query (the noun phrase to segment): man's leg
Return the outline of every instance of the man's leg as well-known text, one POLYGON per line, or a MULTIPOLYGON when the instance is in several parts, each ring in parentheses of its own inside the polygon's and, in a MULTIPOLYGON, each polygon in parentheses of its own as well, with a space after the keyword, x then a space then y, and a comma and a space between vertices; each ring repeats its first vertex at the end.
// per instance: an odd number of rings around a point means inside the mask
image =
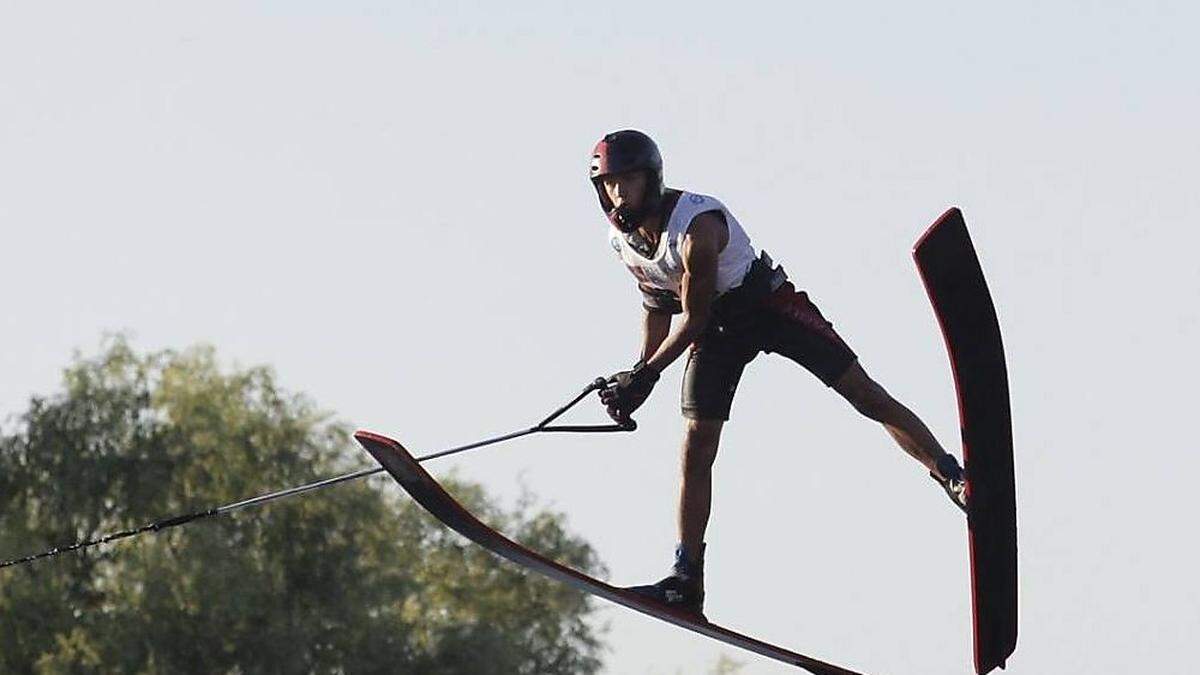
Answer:
POLYGON ((934 437, 926 425, 910 410, 887 393, 882 386, 870 378, 856 361, 845 373, 834 382, 833 388, 865 416, 881 423, 902 449, 942 479, 948 478, 939 471, 939 460, 948 454, 934 437))
POLYGON ((841 338, 803 291, 798 291, 788 282, 772 295, 766 305, 769 311, 763 320, 771 336, 767 351, 774 351, 800 364, 838 392, 865 416, 881 423, 902 449, 925 466, 959 508, 966 510, 967 487, 964 474, 956 459, 945 451, 922 421, 907 408, 893 398, 861 368, 853 351, 841 338))
POLYGON ((678 510, 679 539, 670 575, 652 585, 629 587, 632 591, 703 618, 704 586, 704 538, 711 508, 712 470, 724 421, 728 419, 734 394, 744 367, 757 353, 752 344, 732 338, 734 333, 713 328, 695 342, 690 350, 683 377, 681 397, 681 411, 685 420, 684 436, 681 451, 681 480, 678 510))
POLYGON ((937 467, 938 460, 948 456, 922 421, 908 409, 893 398, 862 369, 854 352, 841 338, 804 291, 797 291, 789 281, 768 299, 767 306, 771 311, 765 324, 771 334, 770 351, 775 351, 803 366, 840 394, 862 414, 881 423, 903 450, 941 477, 937 467))
POLYGON ((702 545, 711 510, 712 470, 724 421, 719 419, 689 419, 685 420, 685 431, 682 447, 682 472, 678 516, 679 539, 689 560, 702 560, 702 545))

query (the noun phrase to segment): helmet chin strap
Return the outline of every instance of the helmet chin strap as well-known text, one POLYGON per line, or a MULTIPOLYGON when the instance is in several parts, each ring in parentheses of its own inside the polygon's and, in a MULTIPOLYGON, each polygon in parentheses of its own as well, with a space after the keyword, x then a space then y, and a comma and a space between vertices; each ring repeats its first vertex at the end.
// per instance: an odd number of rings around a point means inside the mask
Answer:
POLYGON ((663 193, 659 192, 656 196, 647 195, 647 198, 643 199, 643 204, 635 209, 624 204, 611 208, 608 213, 609 220, 622 232, 627 234, 635 231, 645 219, 656 212, 662 203, 663 193))
POLYGON ((635 209, 622 205, 610 210, 608 215, 611 222, 622 232, 627 234, 635 231, 648 214, 648 209, 643 208, 635 209))

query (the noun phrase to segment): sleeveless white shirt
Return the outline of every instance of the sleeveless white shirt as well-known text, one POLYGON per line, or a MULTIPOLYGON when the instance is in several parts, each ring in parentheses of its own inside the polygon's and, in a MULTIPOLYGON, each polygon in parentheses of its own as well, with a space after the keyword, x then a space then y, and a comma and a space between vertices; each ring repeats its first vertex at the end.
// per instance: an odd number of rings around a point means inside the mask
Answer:
POLYGON ((610 244, 621 260, 642 285, 654 289, 672 292, 678 299, 684 267, 682 261, 683 240, 688 228, 695 217, 709 211, 721 211, 727 225, 729 237, 727 245, 719 252, 716 291, 720 295, 741 284, 752 263, 757 256, 748 236, 737 220, 723 204, 713 197, 686 192, 681 193, 671 213, 653 256, 648 258, 631 245, 624 234, 614 226, 610 225, 608 236, 610 244))

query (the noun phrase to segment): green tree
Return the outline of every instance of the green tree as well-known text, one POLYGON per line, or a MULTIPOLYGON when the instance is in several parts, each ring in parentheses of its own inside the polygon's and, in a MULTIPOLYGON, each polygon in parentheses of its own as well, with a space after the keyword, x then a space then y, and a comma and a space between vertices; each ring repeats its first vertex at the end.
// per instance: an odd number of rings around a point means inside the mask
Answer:
MULTIPOLYGON (((126 541, 0 571, 0 673, 118 672, 123 673, 593 673, 600 667, 598 635, 586 620, 593 607, 585 596, 499 560, 440 525, 386 480, 354 483, 126 541)), ((0 559, 15 556, 345 472, 364 464, 346 429, 301 396, 280 391, 269 368, 222 371, 211 348, 140 355, 118 336, 92 358, 79 357, 66 369, 63 392, 35 399, 0 441, 0 559)), ((495 506, 478 486, 447 480, 447 487, 481 518, 528 545, 583 571, 604 573, 590 545, 567 532, 562 515, 532 510, 526 501, 509 511, 495 506)))
POLYGON ((735 675, 745 666, 744 662, 737 661, 725 654, 721 654, 716 662, 710 671, 711 675, 735 675))

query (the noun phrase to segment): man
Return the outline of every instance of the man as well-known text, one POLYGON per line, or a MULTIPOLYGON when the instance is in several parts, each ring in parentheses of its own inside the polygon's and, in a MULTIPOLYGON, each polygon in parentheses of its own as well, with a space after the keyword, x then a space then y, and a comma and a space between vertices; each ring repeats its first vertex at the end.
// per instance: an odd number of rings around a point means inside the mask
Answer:
POLYGON ((682 478, 678 516, 679 541, 671 574, 653 585, 632 587, 637 592, 702 618, 704 540, 711 504, 711 472, 724 422, 728 419, 735 390, 745 365, 761 351, 776 352, 804 366, 865 416, 882 424, 900 447, 927 468, 958 507, 966 509, 966 482, 958 461, 941 447, 923 422, 867 375, 855 355, 803 291, 798 291, 765 252, 758 256, 742 226, 722 203, 711 197, 663 187, 662 158, 655 143, 641 131, 625 130, 607 134, 593 150, 590 174, 601 205, 610 221, 609 242, 636 279, 643 296, 643 342, 639 360, 631 369, 614 374, 599 395, 612 419, 624 422, 648 397, 661 372, 687 350, 681 409, 686 422, 682 450, 682 478), (672 328, 674 314, 681 314, 681 321, 672 328))

